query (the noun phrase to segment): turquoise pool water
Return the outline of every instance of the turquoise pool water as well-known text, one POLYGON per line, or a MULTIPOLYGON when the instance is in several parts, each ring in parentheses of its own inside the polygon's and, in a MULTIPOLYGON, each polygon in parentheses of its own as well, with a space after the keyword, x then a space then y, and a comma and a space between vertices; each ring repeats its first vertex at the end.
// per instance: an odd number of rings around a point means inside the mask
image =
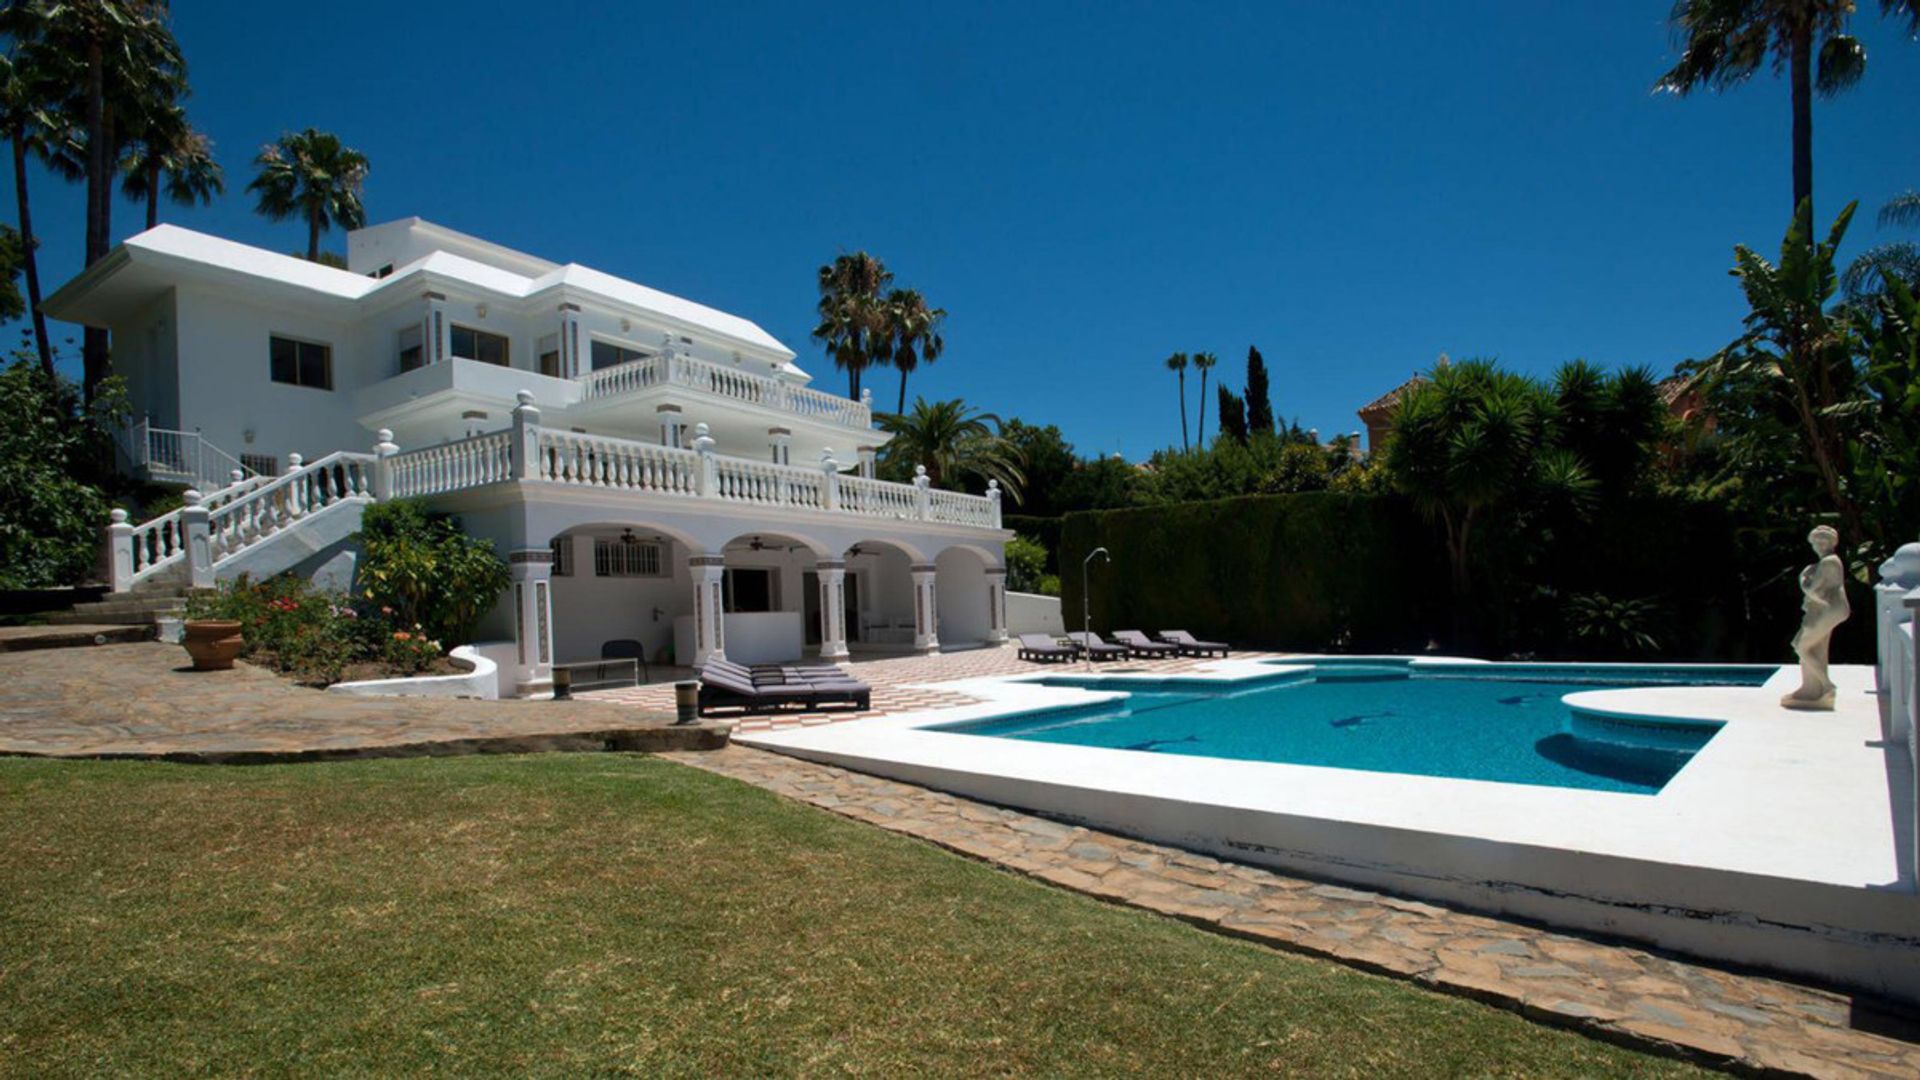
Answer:
POLYGON ((949 725, 931 730, 1118 749, 1648 794, 1657 793, 1718 730, 1717 721, 1646 721, 1573 713, 1560 700, 1569 693, 1608 687, 1675 685, 1761 685, 1774 667, 1514 664, 1412 666, 1405 662, 1343 658, 1225 692, 1200 680, 1167 678, 1133 689, 1108 678, 1063 676, 1044 680, 1045 684, 1128 690, 1127 699, 1111 704, 949 725))

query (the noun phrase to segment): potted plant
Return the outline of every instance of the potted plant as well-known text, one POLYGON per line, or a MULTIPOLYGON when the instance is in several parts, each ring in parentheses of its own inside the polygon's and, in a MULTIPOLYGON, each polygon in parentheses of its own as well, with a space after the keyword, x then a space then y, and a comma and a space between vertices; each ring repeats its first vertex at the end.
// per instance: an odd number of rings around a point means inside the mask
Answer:
POLYGON ((244 647, 243 622, 237 609, 239 601, 235 590, 225 589, 218 592, 193 594, 188 601, 182 639, 183 646, 193 660, 193 669, 202 671, 229 670, 244 647))

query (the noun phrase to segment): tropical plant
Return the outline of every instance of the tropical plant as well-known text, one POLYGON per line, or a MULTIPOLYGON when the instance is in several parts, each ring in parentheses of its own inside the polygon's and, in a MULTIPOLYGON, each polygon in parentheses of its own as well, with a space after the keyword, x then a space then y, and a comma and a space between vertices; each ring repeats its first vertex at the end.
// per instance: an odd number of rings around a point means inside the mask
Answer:
MULTIPOLYGON (((1912 287, 1920 287, 1920 244, 1902 239, 1876 244, 1860 254, 1849 265, 1842 278, 1842 287, 1849 298, 1858 300, 1880 294, 1889 278, 1899 278, 1912 287)), ((1876 219, 1879 228, 1920 228, 1920 191, 1911 190, 1895 197, 1881 206, 1876 219)))
POLYGON ((479 621, 509 584, 509 571, 490 541, 467 535, 450 515, 430 513, 416 502, 395 500, 367 507, 362 517, 363 560, 358 571, 367 601, 391 609, 390 620, 401 629, 417 628, 435 641, 467 643, 479 621))
POLYGON ((1275 424, 1270 394, 1269 379, 1263 356, 1257 348, 1250 345, 1248 350, 1246 381, 1244 395, 1249 432, 1273 432, 1275 424))
POLYGON ((1871 406, 1850 438, 1854 472, 1863 500, 1869 503, 1887 541, 1909 537, 1920 531, 1920 301, 1914 288, 1899 278, 1887 278, 1882 289, 1857 316, 1865 363, 1865 381, 1871 406))
POLYGON ((880 415, 879 425, 893 436, 882 452, 892 469, 923 467, 933 486, 946 488, 970 480, 994 480, 1016 503, 1021 498, 1026 478, 1017 449, 1002 435, 998 416, 970 408, 961 398, 929 403, 923 398, 916 398, 911 412, 880 415))
POLYGON ((917 289, 895 289, 887 295, 882 306, 885 322, 884 350, 892 364, 900 373, 900 380, 897 412, 905 412, 907 377, 922 363, 932 364, 945 350, 941 327, 946 315, 945 308, 929 308, 923 295, 917 289))
POLYGON ((1192 449, 1188 432, 1184 393, 1184 384, 1185 374, 1190 362, 1190 357, 1185 352, 1175 352, 1166 358, 1163 365, 1169 370, 1175 372, 1178 378, 1180 411, 1182 431, 1182 451, 1192 449))
MULTIPOLYGON (((1847 32, 1856 0, 1676 0, 1668 20, 1682 52, 1679 60, 1658 82, 1656 88, 1683 95, 1702 87, 1720 91, 1742 83, 1770 60, 1776 73, 1785 68, 1791 86, 1793 207, 1810 204, 1813 196, 1811 96, 1815 90, 1828 97, 1852 86, 1865 73, 1865 48, 1847 32)), ((1910 32, 1920 32, 1920 0, 1879 0, 1883 14, 1906 19, 1910 32)))
POLYGON ((257 195, 256 211, 274 222, 298 218, 308 227, 307 259, 314 262, 320 259, 320 234, 336 226, 348 231, 363 226, 365 219, 364 186, 370 167, 365 154, 344 145, 337 135, 310 128, 284 134, 276 142, 264 145, 253 161, 258 172, 246 190, 257 195))
POLYGON ((1662 621, 1664 613, 1655 601, 1648 599, 1615 599, 1599 594, 1577 594, 1567 598, 1565 610, 1568 634, 1573 641, 1604 656, 1632 656, 1658 653, 1662 646, 1656 630, 1662 621))
POLYGON ((29 353, 21 353, 0 375, 0 413, 9 418, 0 428, 0 588, 34 588, 78 584, 95 575, 99 540, 109 509, 100 481, 106 472, 108 433, 125 409, 117 379, 104 382, 90 404, 68 380, 44 372, 29 353))
POLYGON ((70 180, 78 177, 78 165, 72 152, 74 136, 56 106, 61 91, 50 74, 36 66, 34 53, 18 48, 13 55, 0 57, 0 124, 11 147, 17 215, 26 288, 26 303, 40 367, 49 378, 54 374, 52 348, 42 307, 37 255, 38 239, 33 227, 29 193, 29 155, 70 180))
POLYGON ((210 139, 187 123, 185 110, 171 103, 144 124, 133 147, 121 162, 122 194, 131 202, 144 204, 146 228, 157 226, 161 193, 178 206, 206 205, 225 190, 224 172, 213 156, 210 139))
POLYGON ((1386 453, 1396 487, 1442 526, 1455 600, 1456 636, 1466 638, 1465 599, 1471 595, 1471 565, 1476 524, 1494 507, 1556 495, 1577 505, 1591 498, 1594 485, 1576 456, 1553 443, 1556 418, 1555 400, 1536 382, 1480 359, 1438 366, 1398 404, 1386 453))
POLYGON ((894 278, 881 260, 863 251, 841 255, 817 271, 819 321, 811 336, 825 348, 837 368, 849 374, 849 397, 860 400, 862 375, 869 366, 892 361, 892 353, 887 312, 881 297, 894 278))
POLYGON ((1629 494, 1647 479, 1653 456, 1667 425, 1667 410, 1650 369, 1635 366, 1610 374, 1582 359, 1563 364, 1551 382, 1556 407, 1554 441, 1574 454, 1582 462, 1601 492, 1616 496, 1629 494))
MULTIPOLYGON (((1856 344, 1848 320, 1834 317, 1826 307, 1837 291, 1835 256, 1856 207, 1850 203, 1838 216, 1823 242, 1812 243, 1811 203, 1802 203, 1785 237, 1777 266, 1744 245, 1736 246, 1733 275, 1739 279, 1750 309, 1745 319, 1746 331, 1701 367, 1709 391, 1743 391, 1756 411, 1786 418, 1798 432, 1800 460, 1788 468, 1810 468, 1818 480, 1829 511, 1838 514, 1847 544, 1878 538, 1878 523, 1865 521, 1849 484, 1848 434, 1850 417, 1857 412, 1861 389, 1853 354, 1856 344)), ((1744 432, 1737 428, 1730 434, 1736 459, 1752 450, 1738 440, 1758 438, 1777 446, 1770 433, 1757 426, 1744 432)))
POLYGON ((1007 570, 1006 586, 1010 591, 1031 593, 1037 591, 1045 571, 1048 550, 1037 540, 1026 536, 1016 535, 1004 545, 1004 558, 1007 570))
MULTIPOLYGON (((114 170, 130 126, 137 127, 138 118, 186 94, 184 64, 168 23, 168 9, 164 0, 18 0, 0 12, 0 26, 16 43, 15 58, 67 88, 57 103, 65 125, 81 131, 81 172, 86 185, 84 261, 89 267, 109 254, 114 170)), ((83 336, 83 391, 90 401, 109 374, 108 336, 104 328, 86 327, 83 336)))
POLYGON ((1209 371, 1217 365, 1219 358, 1210 352, 1201 352, 1193 355, 1191 359, 1192 365, 1200 374, 1200 397, 1196 439, 1200 445, 1206 446, 1205 431, 1206 391, 1209 371))

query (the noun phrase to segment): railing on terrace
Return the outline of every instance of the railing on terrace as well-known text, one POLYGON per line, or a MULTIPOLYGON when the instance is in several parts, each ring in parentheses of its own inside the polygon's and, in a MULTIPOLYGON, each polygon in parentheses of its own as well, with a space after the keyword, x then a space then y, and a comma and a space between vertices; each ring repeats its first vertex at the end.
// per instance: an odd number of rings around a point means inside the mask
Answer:
POLYGON ((122 592, 172 566, 186 564, 190 585, 211 584, 222 564, 264 540, 297 526, 302 519, 341 502, 441 495, 509 481, 605 489, 754 506, 992 529, 1000 528, 1000 492, 994 483, 984 496, 933 490, 923 469, 910 486, 843 474, 831 458, 812 468, 719 456, 704 424, 697 426, 693 449, 679 449, 625 439, 542 428, 530 394, 523 392, 511 428, 403 453, 382 430, 373 453, 336 452, 310 464, 291 454, 289 471, 280 477, 245 477, 204 497, 189 491, 189 505, 135 526, 117 509, 108 530, 113 590, 122 592))
POLYGON ((871 408, 867 404, 793 384, 777 378, 756 375, 724 365, 682 356, 656 356, 608 367, 580 376, 584 401, 600 400, 663 386, 688 388, 741 402, 831 423, 865 429, 871 425, 871 408))
POLYGON ((235 457, 204 439, 200 433, 155 427, 143 418, 123 431, 122 447, 132 467, 154 481, 181 483, 203 490, 228 486, 235 471, 246 477, 257 475, 235 457))

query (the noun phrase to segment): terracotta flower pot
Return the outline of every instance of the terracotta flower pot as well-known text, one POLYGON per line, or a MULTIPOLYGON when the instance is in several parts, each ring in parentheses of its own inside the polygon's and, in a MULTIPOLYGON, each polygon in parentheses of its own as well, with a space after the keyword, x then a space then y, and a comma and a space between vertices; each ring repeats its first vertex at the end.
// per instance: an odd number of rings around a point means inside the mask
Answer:
POLYGON ((182 644, 192 659, 194 669, 206 671, 231 669, 244 644, 241 632, 242 624, 236 620, 190 620, 185 623, 182 644))

